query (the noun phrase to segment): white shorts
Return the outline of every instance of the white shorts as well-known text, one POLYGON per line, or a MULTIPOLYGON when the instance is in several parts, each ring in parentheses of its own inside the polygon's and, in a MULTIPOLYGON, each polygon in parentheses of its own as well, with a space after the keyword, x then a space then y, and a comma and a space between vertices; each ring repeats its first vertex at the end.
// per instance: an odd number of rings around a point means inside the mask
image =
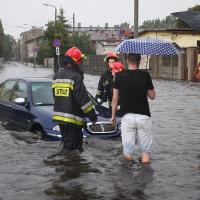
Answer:
POLYGON ((135 149, 135 143, 136 135, 137 133, 137 138, 139 142, 141 152, 144 153, 149 153, 151 152, 152 142, 152 137, 151 130, 152 124, 151 119, 149 116, 137 114, 128 113, 122 117, 121 124, 122 139, 123 149, 123 153, 126 155, 131 155, 134 153, 135 149))

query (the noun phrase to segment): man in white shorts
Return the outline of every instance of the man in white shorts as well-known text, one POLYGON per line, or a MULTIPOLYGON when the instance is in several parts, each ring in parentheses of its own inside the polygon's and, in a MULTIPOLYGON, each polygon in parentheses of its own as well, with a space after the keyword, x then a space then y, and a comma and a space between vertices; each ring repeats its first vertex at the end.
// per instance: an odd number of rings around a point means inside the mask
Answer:
POLYGON ((138 67, 141 59, 141 55, 137 54, 129 53, 126 58, 128 66, 128 69, 123 71, 116 74, 114 83, 113 87, 112 110, 112 117, 111 122, 115 123, 116 119, 117 104, 119 103, 121 111, 123 115, 121 123, 122 141, 124 158, 127 160, 133 160, 133 155, 135 148, 135 138, 137 133, 140 146, 140 149, 142 153, 141 160, 142 163, 149 163, 151 158, 150 157, 152 143, 151 122, 151 117, 148 100, 148 96, 151 100, 155 99, 155 92, 153 84, 150 76, 148 72, 139 70, 138 67))

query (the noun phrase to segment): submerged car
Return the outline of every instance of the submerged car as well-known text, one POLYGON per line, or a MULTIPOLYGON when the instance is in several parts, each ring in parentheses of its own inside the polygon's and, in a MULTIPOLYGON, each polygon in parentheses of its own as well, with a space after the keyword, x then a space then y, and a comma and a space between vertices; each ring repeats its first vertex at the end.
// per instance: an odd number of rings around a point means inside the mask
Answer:
MULTIPOLYGON (((60 131, 59 126, 56 122, 52 120, 53 108, 54 101, 51 87, 52 81, 50 78, 17 78, 15 79, 8 79, 1 84, 0 85, 0 116, 1 120, 10 124, 14 127, 23 129, 28 130, 39 135, 44 138, 49 138, 57 140, 61 140, 61 135, 60 131)), ((107 137, 116 137, 120 135, 120 117, 115 125, 111 124, 109 121, 111 117, 111 111, 107 108, 99 104, 90 93, 88 93, 94 105, 96 112, 98 116, 98 121, 95 125, 89 122, 87 123, 87 127, 83 129, 84 136, 93 135, 107 137)))

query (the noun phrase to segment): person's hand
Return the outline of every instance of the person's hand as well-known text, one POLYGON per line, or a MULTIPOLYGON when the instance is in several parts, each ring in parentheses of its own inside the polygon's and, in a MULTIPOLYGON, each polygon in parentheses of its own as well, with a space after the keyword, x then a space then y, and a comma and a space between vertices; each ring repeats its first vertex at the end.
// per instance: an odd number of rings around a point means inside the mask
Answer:
POLYGON ((112 117, 110 120, 111 123, 114 124, 116 123, 116 117, 112 117))

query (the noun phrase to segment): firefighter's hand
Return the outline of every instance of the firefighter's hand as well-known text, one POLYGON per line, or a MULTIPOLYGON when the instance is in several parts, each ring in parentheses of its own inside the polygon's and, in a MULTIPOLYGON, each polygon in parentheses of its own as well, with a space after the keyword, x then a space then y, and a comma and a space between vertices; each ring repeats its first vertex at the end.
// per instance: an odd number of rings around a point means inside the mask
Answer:
POLYGON ((97 121, 97 119, 93 121, 92 122, 93 126, 97 121))
POLYGON ((103 102, 103 100, 99 98, 96 98, 96 100, 100 106, 103 102))

